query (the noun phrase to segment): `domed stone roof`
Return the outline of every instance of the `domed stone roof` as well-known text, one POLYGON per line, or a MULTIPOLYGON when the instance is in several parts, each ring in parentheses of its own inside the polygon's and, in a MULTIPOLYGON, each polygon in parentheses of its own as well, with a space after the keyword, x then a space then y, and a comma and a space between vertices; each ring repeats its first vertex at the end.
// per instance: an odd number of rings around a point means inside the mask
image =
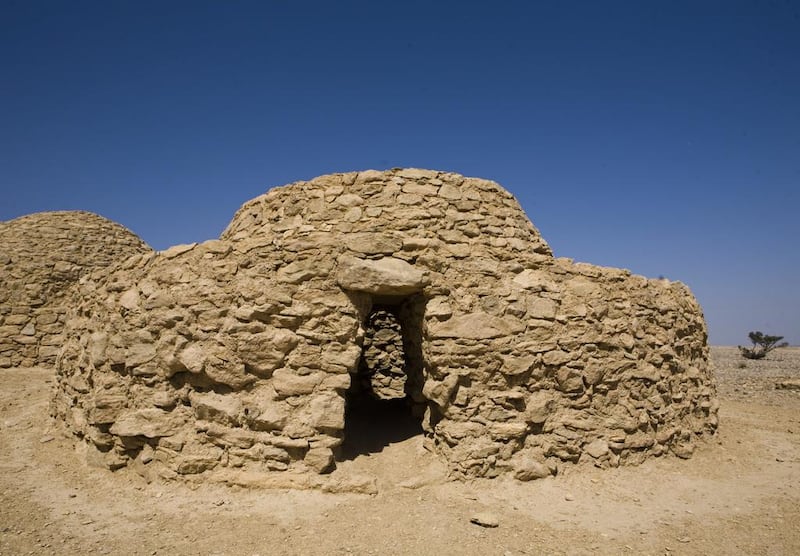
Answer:
POLYGON ((300 235, 308 241, 320 238, 328 241, 331 236, 347 236, 348 245, 340 247, 368 255, 400 251, 402 247, 392 249, 400 241, 405 239, 408 251, 414 238, 424 243, 441 242, 453 258, 466 258, 469 245, 480 244, 488 253, 503 256, 516 251, 528 251, 551 255, 551 250, 512 195, 495 182, 448 173, 416 169, 398 169, 384 172, 370 171, 329 175, 272 189, 267 193, 243 204, 221 237, 233 241, 270 241, 300 235))
POLYGON ((104 268, 132 255, 150 251, 149 247, 132 232, 120 225, 96 214, 82 211, 56 211, 36 213, 0 223, 0 332, 0 367, 23 365, 27 366, 53 363, 61 342, 64 314, 61 304, 65 291, 83 275, 93 269, 104 268))
POLYGON ((220 239, 131 258, 117 268, 88 274, 74 291, 65 345, 58 362, 54 414, 85 442, 94 461, 113 469, 129 465, 149 477, 188 478, 195 476, 232 482, 279 476, 288 484, 321 485, 357 435, 353 421, 378 404, 404 402, 425 435, 426 446, 446 461, 454 477, 490 477, 508 473, 524 481, 549 475, 571 464, 611 467, 669 452, 688 458, 697 439, 717 428, 715 392, 708 366, 705 323, 699 306, 685 285, 556 258, 513 196, 493 182, 430 170, 397 169, 328 175, 271 190, 241 207, 220 239))

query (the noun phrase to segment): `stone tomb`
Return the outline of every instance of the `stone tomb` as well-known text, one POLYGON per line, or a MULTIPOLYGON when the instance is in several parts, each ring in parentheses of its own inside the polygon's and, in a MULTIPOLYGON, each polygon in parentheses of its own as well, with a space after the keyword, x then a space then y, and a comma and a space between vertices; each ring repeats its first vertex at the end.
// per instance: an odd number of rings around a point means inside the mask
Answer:
POLYGON ((556 258, 511 194, 491 181, 414 168, 329 175, 273 189, 242 206, 220 239, 134 256, 118 267, 88 274, 73 291, 65 344, 57 363, 57 386, 51 410, 86 447, 91 462, 113 469, 130 466, 149 477, 268 482, 275 477, 312 478, 333 470, 347 443, 357 442, 357 419, 370 419, 371 407, 401 408, 425 436, 426 446, 446 462, 453 477, 491 477, 508 473, 524 481, 554 474, 567 465, 619 466, 670 453, 689 458, 699 438, 716 431, 717 410, 701 309, 684 284, 556 258))
POLYGON ((53 365, 63 340, 63 331, 66 308, 62 304, 67 291, 82 275, 92 270, 107 267, 136 254, 153 252, 140 238, 122 226, 95 214, 81 211, 59 211, 32 214, 0 223, 0 367, 53 365))

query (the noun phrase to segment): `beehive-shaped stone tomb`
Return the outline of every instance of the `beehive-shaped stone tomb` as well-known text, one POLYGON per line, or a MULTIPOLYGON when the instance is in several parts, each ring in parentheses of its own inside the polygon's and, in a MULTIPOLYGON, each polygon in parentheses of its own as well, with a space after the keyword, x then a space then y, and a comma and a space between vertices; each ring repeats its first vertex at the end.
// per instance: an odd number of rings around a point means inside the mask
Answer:
POLYGON ((151 252, 150 248, 132 232, 120 225, 98 215, 82 211, 58 211, 32 214, 0 223, 0 368, 15 366, 53 365, 63 340, 63 329, 66 309, 63 304, 67 289, 86 273, 94 269, 105 268, 134 254, 151 252))
POLYGON ((362 419, 381 404, 402 404, 421 425, 428 447, 446 461, 454 477, 489 477, 509 473, 524 480, 550 475, 567 463, 615 466, 670 452, 688 458, 698 438, 715 430, 717 406, 708 364, 705 323, 698 303, 683 284, 632 276, 629 272, 557 259, 512 195, 493 182, 437 171, 400 169, 329 175, 277 188, 243 205, 220 239, 128 259, 124 266, 84 278, 75 293, 67 340, 57 365, 58 386, 52 409, 87 445, 92 459, 113 469, 128 465, 167 478, 191 475, 228 478, 239 473, 322 474, 331 470, 362 419))

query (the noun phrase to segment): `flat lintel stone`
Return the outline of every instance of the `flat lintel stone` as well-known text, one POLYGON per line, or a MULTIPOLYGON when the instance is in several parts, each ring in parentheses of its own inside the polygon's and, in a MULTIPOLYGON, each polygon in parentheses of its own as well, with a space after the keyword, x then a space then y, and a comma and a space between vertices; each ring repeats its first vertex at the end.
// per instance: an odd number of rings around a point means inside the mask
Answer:
POLYGON ((337 283, 346 290, 359 291, 380 295, 406 295, 421 291, 425 284, 426 277, 424 273, 405 261, 392 257, 386 257, 376 260, 365 260, 350 256, 343 256, 338 260, 339 266, 337 276, 337 283))

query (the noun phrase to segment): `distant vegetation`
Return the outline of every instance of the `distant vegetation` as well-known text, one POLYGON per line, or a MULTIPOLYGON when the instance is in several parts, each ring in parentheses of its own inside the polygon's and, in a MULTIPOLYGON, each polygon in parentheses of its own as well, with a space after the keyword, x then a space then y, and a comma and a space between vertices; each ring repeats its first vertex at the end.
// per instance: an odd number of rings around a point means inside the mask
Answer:
POLYGON ((788 346, 787 342, 781 342, 784 336, 775 336, 767 335, 759 331, 754 331, 749 333, 749 337, 753 345, 750 348, 738 346, 741 353, 746 359, 762 359, 773 349, 788 346))

